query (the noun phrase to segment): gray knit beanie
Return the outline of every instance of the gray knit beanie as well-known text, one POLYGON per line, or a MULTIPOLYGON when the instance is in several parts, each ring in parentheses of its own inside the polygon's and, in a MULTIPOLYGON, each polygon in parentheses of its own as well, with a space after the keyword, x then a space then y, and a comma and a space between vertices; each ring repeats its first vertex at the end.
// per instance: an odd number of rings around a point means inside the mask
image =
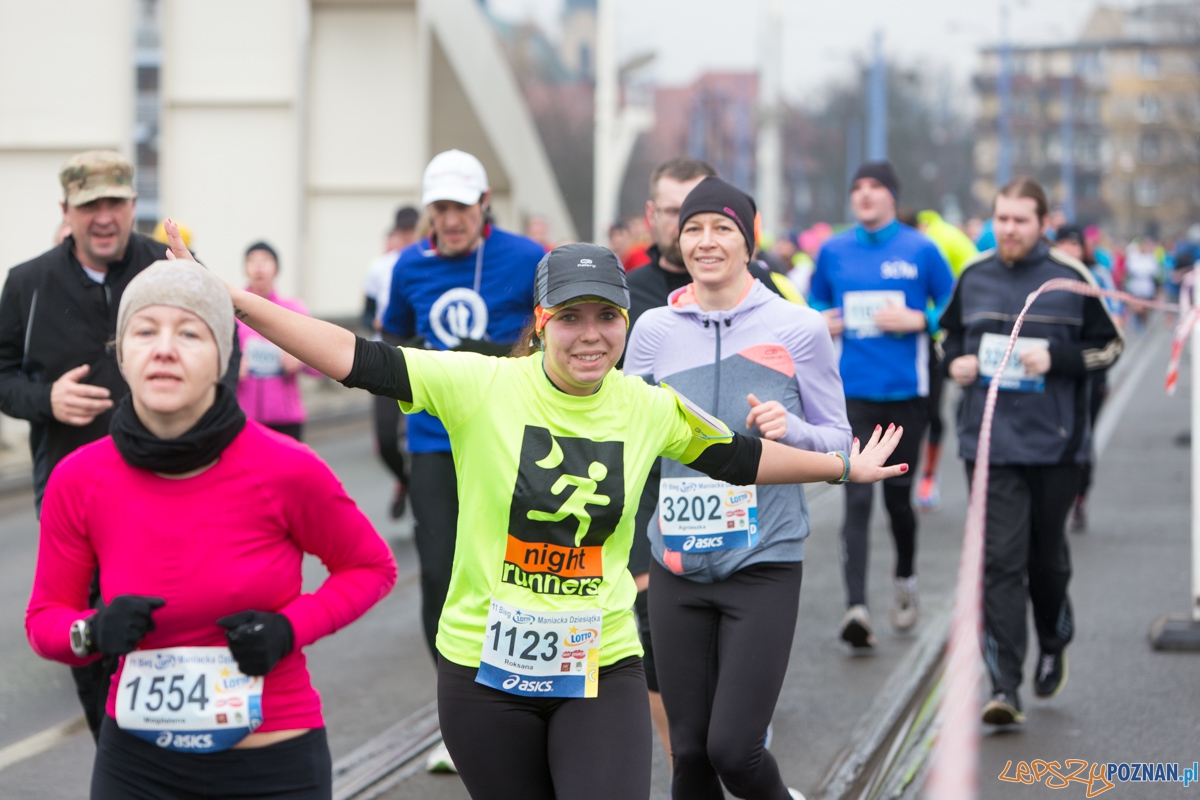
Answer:
POLYGON ((118 366, 122 366, 121 344, 127 324, 136 311, 151 306, 162 305, 180 308, 194 313, 206 322, 216 341, 219 357, 219 378, 224 377, 230 360, 235 324, 231 299, 223 282, 210 271, 196 262, 188 260, 160 260, 149 266, 130 281, 123 293, 119 308, 116 337, 118 366))

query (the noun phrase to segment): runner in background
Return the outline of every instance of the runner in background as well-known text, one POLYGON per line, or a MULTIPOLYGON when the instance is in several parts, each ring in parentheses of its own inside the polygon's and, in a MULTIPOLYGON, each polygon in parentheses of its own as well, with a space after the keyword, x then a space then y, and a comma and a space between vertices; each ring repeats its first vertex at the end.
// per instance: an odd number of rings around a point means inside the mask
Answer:
MULTIPOLYGON (((417 242, 419 213, 413 206, 404 206, 396 211, 392 230, 387 235, 384 253, 371 263, 364 284, 364 296, 363 327, 372 332, 372 341, 381 338, 382 320, 389 299, 393 270, 401 251, 417 242)), ((375 397, 373 407, 374 430, 377 452, 396 481, 388 516, 395 521, 402 516, 407 502, 409 474, 405 449, 406 417, 400 412, 397 404, 381 397, 375 397)))
MULTIPOLYGON (((1110 273, 1092 257, 1085 239, 1084 231, 1077 226, 1067 225, 1057 229, 1054 246, 1060 253, 1083 264, 1090 272, 1098 285, 1105 289, 1115 289, 1110 273)), ((1068 521, 1068 527, 1074 533, 1084 533, 1087 528, 1086 499, 1092 483, 1096 455, 1094 445, 1089 452, 1087 461, 1080 468, 1080 485, 1068 521)), ((1107 368, 1089 371, 1089 410, 1090 424, 1094 430, 1101 409, 1108 395, 1107 368)), ((1122 312, 1119 302, 1106 297, 1104 301, 1116 320, 1122 312)))
POLYGON ((126 286, 116 318, 116 357, 130 390, 113 413, 111 436, 81 448, 61 462, 47 486, 35 579, 26 617, 27 636, 36 653, 77 667, 107 657, 119 660, 118 675, 105 692, 106 704, 92 775, 91 800, 261 797, 321 800, 331 797, 331 761, 318 694, 312 685, 301 649, 353 621, 386 595, 396 580, 396 566, 388 547, 344 491, 334 473, 309 449, 246 418, 232 392, 219 381, 228 369, 235 326, 227 289, 217 277, 192 261, 161 261, 144 270, 126 286), (313 593, 302 593, 303 554, 317 554, 330 574, 313 593), (103 576, 103 604, 93 613, 88 604, 89 585, 98 566, 103 576))
MULTIPOLYGON (((240 323, 237 327, 243 354, 238 376, 237 401, 248 417, 276 431, 302 442, 306 413, 298 381, 299 372, 304 371, 311 375, 320 375, 240 323)), ((268 244, 260 241, 250 245, 245 254, 245 270, 248 280, 247 290, 296 312, 307 315, 308 311, 302 300, 280 296, 274 288, 279 268, 277 252, 268 244)))
MULTIPOLYGON (((855 437, 865 439, 876 425, 897 422, 909 433, 894 458, 915 464, 928 415, 928 339, 937 333, 937 318, 953 290, 953 275, 933 241, 895 219, 900 182, 890 161, 862 164, 851 183, 850 200, 858 225, 828 240, 821 249, 811 284, 810 305, 823 312, 831 335, 843 337, 840 369, 845 388, 847 414, 855 437)), ((848 609, 840 626, 840 638, 856 649, 873 647, 875 639, 867 604, 867 561, 873 488, 854 485, 845 491, 846 513, 842 531, 842 557, 848 609)), ((885 481, 883 491, 896 549, 894 599, 889 616, 894 629, 907 632, 917 624, 919 614, 915 564, 917 521, 911 500, 912 475, 906 474, 885 481)))
POLYGON ((647 799, 650 785, 650 726, 633 605, 636 588, 627 567, 640 491, 654 459, 663 454, 736 485, 826 480, 871 481, 905 472, 906 465, 882 467, 903 431, 877 429, 861 452, 816 454, 736 433, 679 395, 612 370, 624 349, 629 297, 624 270, 611 250, 578 243, 554 249, 539 264, 536 280, 537 314, 512 359, 373 344, 338 327, 288 312, 247 293, 230 289, 239 317, 290 352, 346 385, 396 397, 406 410, 430 409, 446 422, 460 467, 464 498, 454 576, 438 631, 438 708, 442 732, 473 798, 647 799))
MULTIPOLYGON (((393 271, 389 302, 383 317, 383 330, 390 344, 404 342, 428 349, 470 351, 493 355, 506 355, 532 317, 534 273, 545 250, 536 241, 496 228, 489 219, 490 190, 486 173, 478 158, 456 149, 435 155, 424 172, 422 201, 431 224, 430 236, 401 252, 393 271)), ((408 418, 408 449, 412 456, 410 495, 415 522, 414 537, 420 562, 423 624, 430 655, 437 660, 435 640, 455 557, 455 534, 460 507, 456 465, 447 432, 439 418, 420 410, 408 418)), ((429 755, 428 766, 434 772, 454 769, 443 745, 429 755)))
MULTIPOLYGON (((787 797, 788 791, 765 741, 787 666, 794 634, 803 567, 804 541, 811 527, 801 486, 737 486, 705 480, 701 504, 711 499, 718 513, 693 513, 698 495, 688 485, 703 481, 703 474, 669 459, 661 464, 661 490, 653 493, 660 501, 648 528, 653 547, 649 598, 659 677, 669 719, 673 761, 672 796, 695 798, 722 798, 722 784, 739 798, 787 797)), ((749 274, 755 204, 746 194, 715 177, 707 177, 685 198, 680 215, 679 247, 693 282, 673 293, 668 306, 646 311, 632 332, 624 372, 666 384, 698 400, 696 404, 712 415, 740 419, 750 435, 817 452, 848 448, 851 436, 832 340, 821 316, 811 309, 796 309, 749 274)))
MULTIPOLYGON (((998 726, 1024 721, 1019 695, 1028 634, 1026 596, 1031 602, 1040 651, 1033 683, 1036 696, 1052 697, 1064 687, 1068 676, 1065 649, 1074 636, 1074 620, 1067 589, 1072 570, 1064 523, 1078 493, 1079 466, 1089 460, 1092 432, 1089 405, 1090 372, 1111 367, 1123 349, 1123 339, 1106 305, 1098 299, 1062 291, 1043 294, 1031 308, 1001 382, 991 436, 983 583, 984 624, 983 653, 993 692, 983 711, 983 722, 998 726)), ((994 201, 993 217, 998 246, 968 264, 942 317, 948 375, 964 388, 958 422, 960 453, 971 481, 987 390, 1007 347, 1015 321, 1029 295, 1050 279, 1065 278, 1096 285, 1086 267, 1051 247, 1043 238, 1049 205, 1044 191, 1032 178, 1017 177, 1000 189, 994 201)))
MULTIPOLYGON (((939 336, 929 336, 929 394, 928 399, 929 425, 921 474, 918 481, 915 501, 918 508, 925 510, 935 509, 940 500, 940 483, 938 475, 941 455, 941 441, 943 432, 942 401, 945 370, 942 358, 939 336)), ((948 223, 936 211, 926 209, 915 214, 915 227, 935 242, 957 279, 966 263, 978 253, 973 241, 955 226, 948 223)))

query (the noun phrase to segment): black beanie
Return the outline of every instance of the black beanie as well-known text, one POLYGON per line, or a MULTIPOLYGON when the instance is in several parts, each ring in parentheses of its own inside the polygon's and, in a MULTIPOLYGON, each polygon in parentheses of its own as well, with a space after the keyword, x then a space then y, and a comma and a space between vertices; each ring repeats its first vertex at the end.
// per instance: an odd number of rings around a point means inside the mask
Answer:
POLYGON ((246 251, 244 258, 248 258, 251 253, 257 251, 262 251, 268 253, 276 263, 277 272, 279 268, 279 258, 274 248, 264 241, 259 241, 249 246, 246 251))
POLYGON ((754 230, 755 226, 756 208, 754 200, 744 192, 732 185, 714 176, 704 178, 686 197, 680 209, 679 226, 681 232, 689 218, 699 213, 717 213, 732 219, 738 226, 746 241, 748 254, 752 256, 756 249, 754 230))
POLYGON ((892 194, 895 199, 899 198, 901 184, 894 167, 890 161, 867 162, 861 165, 855 173, 850 185, 851 191, 858 180, 864 178, 870 178, 874 179, 886 187, 892 194))

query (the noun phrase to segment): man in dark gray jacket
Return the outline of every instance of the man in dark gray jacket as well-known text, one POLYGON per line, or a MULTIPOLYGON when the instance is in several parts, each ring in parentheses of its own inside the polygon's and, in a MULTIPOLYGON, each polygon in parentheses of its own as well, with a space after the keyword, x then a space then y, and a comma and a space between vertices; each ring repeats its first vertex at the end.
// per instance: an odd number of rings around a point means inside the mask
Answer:
MULTIPOLYGON (((994 691, 982 714, 985 723, 1001 725, 1024 721, 1018 694, 1027 642, 1026 593, 1032 603, 1040 653, 1034 681, 1035 695, 1051 698, 1067 680, 1065 649, 1073 635, 1073 617, 1067 590, 1072 568, 1063 529, 1090 449, 1089 372, 1111 367, 1122 351, 1123 340, 1103 301, 1062 290, 1041 295, 1026 317, 1010 365, 1003 375, 992 431, 986 526, 984 593, 984 655, 994 691)), ((997 246, 967 263, 941 320, 948 373, 963 389, 958 421, 960 451, 970 476, 974 468, 986 392, 1027 296, 1051 278, 1066 278, 1096 285, 1086 266, 1052 248, 1044 238, 1049 204, 1041 187, 1031 178, 1015 178, 997 193, 993 215, 997 246)))

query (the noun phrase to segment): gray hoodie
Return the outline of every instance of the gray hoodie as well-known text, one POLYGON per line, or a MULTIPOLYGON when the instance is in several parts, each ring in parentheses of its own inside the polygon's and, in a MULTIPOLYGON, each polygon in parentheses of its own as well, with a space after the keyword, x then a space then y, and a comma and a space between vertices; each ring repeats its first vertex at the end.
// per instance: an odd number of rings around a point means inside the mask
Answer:
MULTIPOLYGON (((787 432, 780 442, 794 447, 822 452, 850 449, 851 432, 846 415, 843 389, 832 340, 819 312, 787 302, 753 279, 746 294, 732 310, 705 312, 698 306, 691 284, 673 293, 667 306, 646 311, 632 330, 625 358, 624 372, 666 383, 705 410, 724 420, 733 430, 761 436, 757 428, 747 431, 744 424, 751 407, 746 396, 752 393, 762 402, 779 401, 788 412, 787 432)), ((800 485, 758 486, 758 540, 754 546, 701 552, 666 549, 660 526, 661 505, 648 527, 654 559, 668 570, 701 583, 716 582, 753 563, 803 561, 803 543, 810 530, 804 490, 800 485)), ((694 478, 704 480, 705 476, 675 461, 663 460, 662 478, 694 478)), ((647 486, 647 492, 657 492, 658 486, 647 486)))

